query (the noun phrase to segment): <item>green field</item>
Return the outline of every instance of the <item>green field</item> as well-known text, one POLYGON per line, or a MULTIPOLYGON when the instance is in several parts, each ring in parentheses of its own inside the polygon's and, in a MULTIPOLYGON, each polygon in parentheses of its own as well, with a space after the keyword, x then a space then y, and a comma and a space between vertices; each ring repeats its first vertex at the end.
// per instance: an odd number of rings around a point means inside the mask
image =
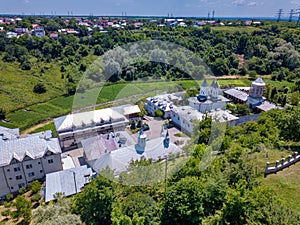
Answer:
MULTIPOLYGON (((103 88, 89 90, 82 94, 78 94, 76 97, 76 105, 80 108, 87 106, 106 102, 124 98, 125 100, 134 95, 151 93, 153 95, 163 92, 173 92, 180 91, 191 88, 199 88, 199 83, 193 80, 183 80, 179 81, 161 81, 155 82, 151 81, 147 82, 123 83, 119 83, 112 85, 101 87, 103 88)), ((60 96, 46 102, 36 104, 29 106, 24 105, 24 108, 15 111, 7 114, 7 119, 11 122, 7 123, 0 122, 0 125, 8 127, 18 127, 22 130, 26 129, 46 120, 66 114, 72 111, 73 106, 74 96, 60 96)), ((251 82, 246 79, 237 79, 235 80, 220 80, 219 82, 221 86, 227 85, 242 86, 248 86, 251 82)), ((5 104, 9 104, 9 101, 5 104)))
POLYGON ((215 27, 211 27, 212 30, 217 31, 232 33, 238 32, 243 33, 252 33, 254 31, 262 30, 261 28, 249 26, 245 26, 241 27, 241 26, 236 27, 232 26, 231 27, 229 26, 217 26, 215 27))
POLYGON ((271 164, 275 164, 276 160, 281 160, 282 158, 286 158, 293 153, 289 151, 273 150, 266 150, 259 153, 255 153, 251 155, 249 159, 253 162, 257 169, 257 173, 259 174, 259 181, 263 184, 272 189, 281 200, 283 204, 287 205, 289 208, 298 212, 300 211, 299 198, 300 200, 300 194, 299 190, 300 186, 299 182, 300 178, 300 163, 299 163, 288 168, 275 174, 269 175, 265 179, 263 176, 266 164, 266 162, 270 162, 271 164))

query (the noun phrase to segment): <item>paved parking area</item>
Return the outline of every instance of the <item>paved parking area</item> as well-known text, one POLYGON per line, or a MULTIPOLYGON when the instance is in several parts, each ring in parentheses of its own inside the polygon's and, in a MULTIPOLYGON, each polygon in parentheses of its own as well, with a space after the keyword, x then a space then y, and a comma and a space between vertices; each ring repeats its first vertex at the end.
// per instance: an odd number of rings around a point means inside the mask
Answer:
MULTIPOLYGON (((146 130, 145 132, 147 135, 147 139, 154 139, 160 137, 162 128, 165 120, 161 119, 162 118, 157 118, 146 116, 145 115, 145 119, 143 122, 148 124, 150 128, 147 132, 146 130)), ((184 146, 189 139, 191 139, 187 136, 183 137, 176 137, 175 134, 182 133, 182 132, 175 127, 168 129, 171 142, 175 143, 177 142, 181 143, 179 145, 180 147, 184 146)), ((136 142, 137 140, 137 134, 131 134, 132 133, 128 130, 126 130, 130 133, 134 139, 136 142)))

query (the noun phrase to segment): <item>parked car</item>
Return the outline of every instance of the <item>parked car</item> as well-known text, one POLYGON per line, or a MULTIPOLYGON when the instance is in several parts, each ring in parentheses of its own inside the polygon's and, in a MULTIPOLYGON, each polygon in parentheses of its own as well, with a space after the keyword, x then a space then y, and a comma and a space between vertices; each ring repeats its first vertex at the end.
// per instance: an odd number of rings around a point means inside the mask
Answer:
POLYGON ((168 124, 164 124, 165 129, 169 129, 174 127, 174 124, 170 123, 166 123, 168 124))
POLYGON ((146 131, 150 129, 149 125, 145 124, 147 125, 143 125, 143 130, 146 131))

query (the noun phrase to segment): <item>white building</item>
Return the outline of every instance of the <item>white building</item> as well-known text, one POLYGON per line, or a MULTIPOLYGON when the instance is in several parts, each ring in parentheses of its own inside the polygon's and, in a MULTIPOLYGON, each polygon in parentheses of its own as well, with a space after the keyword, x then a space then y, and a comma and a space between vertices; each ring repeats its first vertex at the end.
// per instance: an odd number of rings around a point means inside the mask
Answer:
POLYGON ((193 131, 193 123, 196 121, 200 121, 204 119, 206 115, 193 108, 189 106, 181 106, 183 107, 178 107, 172 110, 171 116, 172 122, 184 132, 190 135, 193 131))
POLYGON ((210 87, 207 83, 205 79, 204 81, 200 87, 200 94, 196 97, 192 97, 188 99, 189 101, 189 105, 197 110, 202 113, 210 112, 212 110, 221 109, 225 107, 226 105, 230 100, 221 95, 222 92, 217 81, 213 81, 210 87))
POLYGON ((182 100, 180 94, 163 94, 153 97, 149 97, 148 96, 147 101, 145 104, 145 108, 147 111, 151 116, 155 116, 155 111, 157 110, 161 110, 164 114, 163 118, 164 117, 165 119, 170 118, 171 118, 171 110, 177 106, 181 101, 182 100))
POLYGON ((82 188, 91 181, 93 174, 92 169, 87 167, 87 165, 83 166, 60 171, 52 173, 46 175, 45 203, 55 199, 54 197, 56 193, 63 193, 64 196, 67 197, 78 193, 81 192, 82 188))
POLYGON ((57 138, 52 138, 47 135, 39 134, 33 135, 23 138, 17 138, 5 139, 5 141, 0 141, 0 191, 0 197, 3 197, 9 193, 17 192, 21 187, 26 187, 34 180, 44 178, 47 173, 49 173, 62 170, 61 151, 57 138))
POLYGON ((253 81, 251 86, 249 90, 249 94, 246 92, 237 88, 232 88, 225 91, 224 92, 225 96, 229 98, 233 101, 237 103, 242 103, 246 104, 255 111, 258 112, 264 112, 268 111, 272 109, 282 109, 282 107, 278 106, 275 104, 266 100, 267 99, 263 96, 265 89, 266 84, 261 77, 253 81))
POLYGON ((125 130, 126 126, 129 122, 125 116, 114 110, 110 108, 98 110, 88 112, 84 112, 75 114, 71 114, 54 119, 54 122, 57 133, 58 134, 59 142, 63 150, 68 149, 72 149, 77 148, 81 146, 81 141, 88 138, 95 136, 112 132, 121 131, 125 130))
POLYGON ((45 32, 44 27, 40 26, 39 26, 35 28, 34 27, 33 33, 32 31, 33 35, 34 35, 38 37, 43 38, 45 36, 45 32))
POLYGON ((185 133, 189 135, 191 135, 193 131, 195 122, 199 122, 203 120, 207 117, 211 117, 214 121, 219 123, 228 122, 231 126, 234 122, 235 121, 239 119, 239 118, 233 115, 229 112, 226 110, 216 109, 218 110, 213 110, 204 114, 193 108, 189 106, 185 106, 181 107, 177 107, 176 109, 172 110, 172 116, 171 118, 173 123, 178 127, 185 133))

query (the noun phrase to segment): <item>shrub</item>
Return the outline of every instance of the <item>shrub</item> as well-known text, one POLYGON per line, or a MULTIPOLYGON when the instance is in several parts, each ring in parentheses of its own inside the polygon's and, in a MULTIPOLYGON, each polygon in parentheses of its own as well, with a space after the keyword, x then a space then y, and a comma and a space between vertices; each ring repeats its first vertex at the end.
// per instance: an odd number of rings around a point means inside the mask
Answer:
POLYGON ((8 209, 3 211, 2 210, 1 215, 5 217, 9 216, 10 212, 8 209))
POLYGON ((45 93, 47 91, 44 85, 45 84, 39 83, 35 85, 33 89, 33 92, 39 94, 45 93))
POLYGON ((155 116, 158 117, 163 117, 164 113, 163 111, 159 110, 155 110, 155 116))
POLYGON ((31 198, 32 201, 39 201, 41 199, 41 195, 39 194, 34 194, 31 198))
POLYGON ((21 187, 23 188, 19 189, 18 193, 19 191, 19 194, 23 195, 22 194, 26 193, 26 191, 27 191, 25 187, 21 187))
POLYGON ((41 189, 41 183, 40 185, 39 181, 36 180, 32 182, 30 186, 30 189, 34 194, 39 192, 41 189))
POLYGON ((25 61, 21 63, 21 69, 24 70, 31 70, 31 63, 27 60, 25 60, 25 61))
POLYGON ((6 118, 6 113, 4 109, 0 108, 0 120, 2 120, 6 118))
POLYGON ((6 195, 6 199, 7 201, 11 201, 13 198, 14 197, 13 194, 10 193, 6 195))

